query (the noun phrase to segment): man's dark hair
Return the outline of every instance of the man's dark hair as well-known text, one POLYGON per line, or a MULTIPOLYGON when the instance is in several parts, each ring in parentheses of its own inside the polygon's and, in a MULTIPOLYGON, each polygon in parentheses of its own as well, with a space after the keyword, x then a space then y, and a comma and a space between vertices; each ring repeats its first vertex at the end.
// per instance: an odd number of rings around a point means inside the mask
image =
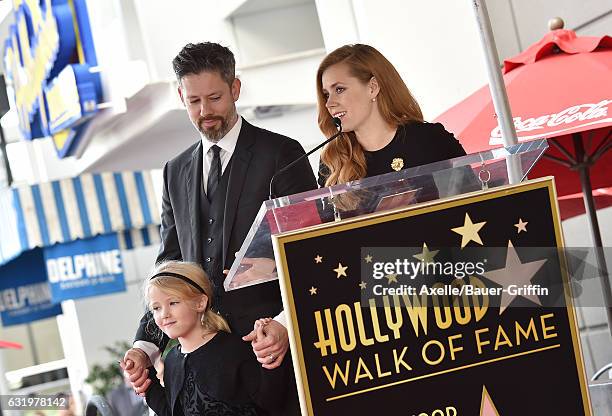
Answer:
POLYGON ((177 56, 173 60, 172 64, 179 83, 183 77, 190 74, 198 74, 205 71, 214 71, 218 72, 224 81, 231 85, 235 78, 235 61, 233 53, 228 48, 216 43, 208 42, 194 44, 190 43, 184 46, 177 56))

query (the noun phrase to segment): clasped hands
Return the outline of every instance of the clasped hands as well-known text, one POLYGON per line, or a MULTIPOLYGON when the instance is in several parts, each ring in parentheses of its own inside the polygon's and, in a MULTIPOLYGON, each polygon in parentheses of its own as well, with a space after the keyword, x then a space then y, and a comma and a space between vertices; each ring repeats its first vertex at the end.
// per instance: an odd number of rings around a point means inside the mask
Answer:
POLYGON ((281 324, 271 318, 263 318, 257 320, 254 325, 254 329, 248 334, 241 338, 245 341, 250 342, 259 363, 266 369, 274 369, 280 366, 289 348, 289 343, 287 329, 281 324))
POLYGON ((142 397, 144 397, 147 390, 151 384, 151 380, 148 378, 149 372, 148 368, 151 366, 151 362, 147 354, 142 349, 136 348, 130 348, 125 354, 123 358, 120 362, 120 366, 124 372, 124 376, 128 378, 136 394, 142 397))

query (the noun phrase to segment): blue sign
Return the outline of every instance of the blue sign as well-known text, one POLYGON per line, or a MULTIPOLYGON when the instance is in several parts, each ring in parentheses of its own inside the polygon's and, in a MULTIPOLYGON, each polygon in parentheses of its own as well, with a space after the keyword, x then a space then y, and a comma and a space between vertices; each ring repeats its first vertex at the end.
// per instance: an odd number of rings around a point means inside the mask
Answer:
POLYGON ((123 265, 117 234, 107 234, 92 238, 65 243, 45 248, 44 255, 47 274, 51 289, 51 298, 56 302, 71 299, 75 299, 112 293, 126 290, 123 265))
POLYGON ((9 30, 9 38, 5 41, 4 64, 7 79, 13 88, 15 105, 19 118, 19 124, 23 137, 27 140, 51 136, 60 157, 69 156, 74 150, 88 120, 96 113, 102 94, 100 77, 96 67, 97 62, 85 0, 13 0, 14 23, 9 30))
POLYGON ((51 293, 44 266, 44 260, 42 249, 38 248, 24 253, 20 256, 2 267, 0 273, 0 315, 3 327, 26 323, 55 316, 62 313, 61 305, 52 302, 51 293))

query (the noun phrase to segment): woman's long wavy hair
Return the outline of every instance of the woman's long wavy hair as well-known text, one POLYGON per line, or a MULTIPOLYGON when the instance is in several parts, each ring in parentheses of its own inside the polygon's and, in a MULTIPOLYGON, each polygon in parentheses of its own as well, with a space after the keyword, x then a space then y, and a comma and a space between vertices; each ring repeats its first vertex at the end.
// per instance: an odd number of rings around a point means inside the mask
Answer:
MULTIPOLYGON (((326 137, 336 133, 336 128, 326 107, 326 99, 323 92, 322 77, 324 71, 333 65, 343 63, 347 65, 351 74, 366 85, 374 76, 380 89, 377 99, 378 108, 384 120, 391 125, 396 126, 402 125, 412 121, 423 121, 421 109, 394 66, 377 50, 371 46, 363 44, 344 45, 326 56, 321 63, 317 72, 318 122, 320 129, 326 137)), ((330 172, 325 185, 330 186, 366 177, 366 162, 363 147, 358 143, 354 132, 346 132, 325 147, 321 155, 321 160, 328 168, 330 172)))

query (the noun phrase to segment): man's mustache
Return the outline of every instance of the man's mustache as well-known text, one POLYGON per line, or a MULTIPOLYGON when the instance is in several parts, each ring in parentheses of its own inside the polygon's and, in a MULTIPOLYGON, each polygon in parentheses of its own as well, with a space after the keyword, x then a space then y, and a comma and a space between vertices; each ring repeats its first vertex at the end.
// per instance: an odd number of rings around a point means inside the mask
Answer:
POLYGON ((207 116, 203 117, 200 117, 198 121, 199 126, 200 125, 206 121, 215 121, 213 120, 223 121, 224 119, 223 117, 219 116, 207 116))

